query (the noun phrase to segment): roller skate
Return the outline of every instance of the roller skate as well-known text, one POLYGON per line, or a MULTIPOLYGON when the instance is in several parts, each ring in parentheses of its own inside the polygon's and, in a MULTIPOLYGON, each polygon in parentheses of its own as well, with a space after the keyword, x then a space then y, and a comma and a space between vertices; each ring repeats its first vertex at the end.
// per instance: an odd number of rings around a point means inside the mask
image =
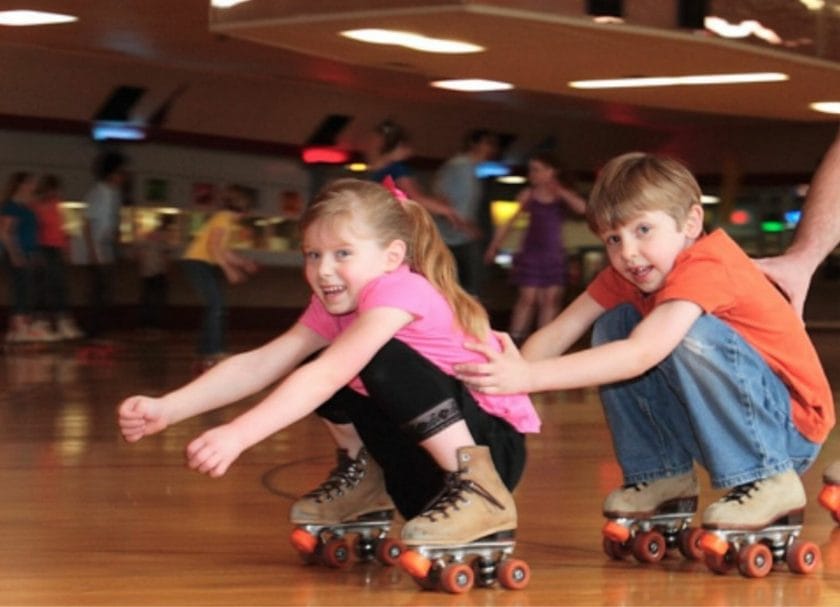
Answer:
POLYGON ((458 449, 459 470, 448 473, 443 490, 423 512, 405 524, 402 531, 402 539, 407 549, 399 559, 400 564, 423 589, 439 589, 454 593, 465 593, 475 584, 485 587, 491 586, 497 581, 508 589, 521 589, 528 585, 531 570, 525 561, 511 557, 514 550, 517 519, 516 507, 512 496, 497 474, 487 446, 471 446, 458 449))
POLYGON ((823 474, 823 478, 824 486, 819 495, 819 503, 830 512, 835 522, 840 523, 840 459, 829 465, 825 470, 823 474))
POLYGON ((704 533, 700 540, 707 566, 715 573, 726 573, 736 566, 743 576, 757 578, 766 576, 777 563, 786 562, 790 570, 796 573, 809 573, 817 567, 821 559, 820 549, 815 543, 798 539, 804 519, 805 493, 798 475, 792 470, 771 477, 737 486, 721 499, 708 507, 703 516, 704 533))
POLYGON ((387 537, 396 509, 385 489, 383 472, 365 449, 361 449, 355 459, 351 458, 346 450, 338 449, 337 464, 326 481, 291 505, 290 520, 296 526, 289 539, 305 562, 311 564, 320 562, 330 567, 341 568, 350 566, 354 560, 367 561, 374 559, 385 565, 394 566, 403 549, 400 541, 387 537), (352 544, 347 535, 356 535, 352 544))
POLYGON ((697 508, 699 488, 695 474, 691 472, 686 474, 658 479, 654 481, 626 485, 612 492, 605 501, 603 509, 607 521, 602 530, 604 551, 611 559, 622 560, 631 554, 639 561, 645 563, 659 562, 669 549, 678 549, 683 556, 691 560, 700 560, 703 555, 698 543, 703 530, 690 525, 697 508))

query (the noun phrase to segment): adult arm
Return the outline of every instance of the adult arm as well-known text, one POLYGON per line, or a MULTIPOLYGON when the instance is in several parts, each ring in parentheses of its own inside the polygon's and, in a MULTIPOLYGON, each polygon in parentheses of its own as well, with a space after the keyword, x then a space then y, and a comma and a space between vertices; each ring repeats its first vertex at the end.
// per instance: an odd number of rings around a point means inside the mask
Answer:
POLYGON ((822 261, 840 241, 840 130, 826 153, 813 178, 802 212, 801 219, 792 243, 785 253, 778 257, 755 260, 764 272, 785 294, 798 313, 802 315, 807 294, 814 273, 822 261))

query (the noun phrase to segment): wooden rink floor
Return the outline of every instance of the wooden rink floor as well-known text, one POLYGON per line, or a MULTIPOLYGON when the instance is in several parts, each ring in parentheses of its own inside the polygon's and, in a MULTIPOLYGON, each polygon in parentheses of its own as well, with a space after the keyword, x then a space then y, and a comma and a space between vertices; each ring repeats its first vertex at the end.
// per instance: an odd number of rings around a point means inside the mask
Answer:
MULTIPOLYGON (((620 480, 595 390, 540 395, 535 399, 544 424, 544 432, 529 439, 529 463, 516 495, 519 513, 517 556, 529 562, 533 574, 527 589, 475 588, 463 596, 421 590, 406 573, 374 563, 358 563, 343 571, 304 564, 289 543, 288 507, 294 498, 319 483, 333 464, 334 449, 318 421, 310 417, 245 453, 224 478, 214 480, 186 470, 182 452, 190 437, 232 415, 248 402, 184 423, 132 446, 121 441, 115 423, 115 407, 122 398, 134 392, 160 393, 187 380, 192 359, 193 334, 171 333, 155 341, 129 333, 114 336, 122 348, 112 361, 88 363, 77 360, 72 345, 9 349, 0 358, 0 605, 367 605, 840 605, 840 529, 817 503, 823 467, 840 456, 840 430, 835 431, 804 481, 810 498, 803 537, 820 545, 824 562, 812 575, 795 575, 782 566, 763 579, 747 579, 735 572, 721 576, 676 554, 655 565, 609 560, 601 548, 602 499, 620 480)), ((814 338, 835 388, 840 387, 840 342, 837 331, 814 332, 814 338)), ((252 332, 231 334, 234 349, 244 349, 270 336, 252 332)), ((721 493, 709 489, 707 475, 701 471, 701 510, 721 493)))

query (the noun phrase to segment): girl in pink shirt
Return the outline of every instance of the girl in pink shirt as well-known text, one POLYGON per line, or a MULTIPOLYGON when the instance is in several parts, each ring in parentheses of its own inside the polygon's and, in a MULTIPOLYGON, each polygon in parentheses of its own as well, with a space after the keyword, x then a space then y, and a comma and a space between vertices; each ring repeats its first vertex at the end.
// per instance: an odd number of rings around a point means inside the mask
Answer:
POLYGON ((290 329, 266 345, 229 358, 189 384, 159 398, 132 395, 119 406, 119 422, 124 438, 131 443, 187 418, 242 399, 282 379, 268 395, 244 414, 199 436, 186 448, 190 468, 220 477, 242 451, 313 412, 324 420, 338 447, 338 465, 327 480, 292 506, 291 521, 300 525, 335 525, 397 508, 406 520, 401 539, 409 546, 469 543, 490 536, 511 539, 517 524, 516 509, 511 493, 521 476, 525 462, 525 433, 539 431, 539 420, 526 394, 500 396, 473 393, 453 376, 452 365, 477 355, 462 346, 468 337, 500 350, 483 308, 457 284, 454 261, 427 211, 395 189, 360 180, 346 179, 333 182, 308 207, 301 220, 305 277, 313 293, 309 306, 290 329))

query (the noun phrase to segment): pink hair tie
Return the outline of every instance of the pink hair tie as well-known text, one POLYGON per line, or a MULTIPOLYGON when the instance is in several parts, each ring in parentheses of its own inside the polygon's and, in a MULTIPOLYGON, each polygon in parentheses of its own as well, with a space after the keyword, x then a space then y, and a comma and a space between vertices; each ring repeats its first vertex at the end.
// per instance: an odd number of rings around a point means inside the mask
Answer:
POLYGON ((391 175, 388 175, 383 179, 382 184, 401 204, 407 201, 408 199, 407 195, 400 189, 396 185, 394 180, 391 175))

